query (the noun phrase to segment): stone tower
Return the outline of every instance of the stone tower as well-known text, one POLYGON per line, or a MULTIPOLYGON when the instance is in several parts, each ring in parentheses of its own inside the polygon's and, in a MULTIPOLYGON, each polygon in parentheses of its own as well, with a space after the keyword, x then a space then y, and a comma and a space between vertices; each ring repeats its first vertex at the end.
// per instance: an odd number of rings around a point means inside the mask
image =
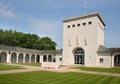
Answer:
POLYGON ((63 30, 63 56, 62 60, 63 58, 62 64, 65 65, 79 65, 92 66, 96 66, 97 51, 99 46, 102 45, 104 46, 104 34, 105 24, 102 19, 98 13, 93 13, 91 14, 85 15, 77 17, 67 19, 63 20, 64 29, 63 30))

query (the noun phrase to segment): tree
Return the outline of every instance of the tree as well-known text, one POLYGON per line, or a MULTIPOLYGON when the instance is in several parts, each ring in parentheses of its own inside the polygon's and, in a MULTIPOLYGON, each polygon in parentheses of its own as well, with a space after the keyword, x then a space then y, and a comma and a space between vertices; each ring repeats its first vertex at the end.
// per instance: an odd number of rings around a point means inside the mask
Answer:
POLYGON ((30 34, 25 34, 21 32, 17 32, 12 30, 5 30, 5 31, 1 29, 0 30, 0 44, 4 45, 13 46, 25 48, 35 49, 42 50, 55 50, 56 49, 56 45, 58 45, 48 37, 44 37, 40 38, 39 36, 35 34, 32 34, 28 33, 30 34))

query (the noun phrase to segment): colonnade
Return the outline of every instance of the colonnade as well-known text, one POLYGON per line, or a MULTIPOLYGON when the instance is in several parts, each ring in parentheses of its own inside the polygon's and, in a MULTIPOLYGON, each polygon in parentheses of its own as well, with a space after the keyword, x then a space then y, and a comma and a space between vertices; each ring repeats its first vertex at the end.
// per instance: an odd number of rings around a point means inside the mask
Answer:
POLYGON ((46 54, 36 53, 32 53, 18 52, 14 52, 4 51, 0 51, 0 63, 33 63, 40 62, 38 63, 47 62, 55 62, 56 60, 55 55, 51 54, 48 54, 44 53, 46 54))

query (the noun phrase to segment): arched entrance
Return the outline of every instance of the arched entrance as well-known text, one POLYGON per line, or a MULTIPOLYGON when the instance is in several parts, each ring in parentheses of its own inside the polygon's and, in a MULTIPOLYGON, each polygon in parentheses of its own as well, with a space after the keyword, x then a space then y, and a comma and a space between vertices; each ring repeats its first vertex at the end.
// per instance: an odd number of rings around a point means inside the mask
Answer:
POLYGON ((11 56, 11 62, 14 63, 17 61, 17 54, 16 53, 12 53, 11 56))
POLYGON ((36 59, 36 63, 37 61, 39 64, 40 60, 40 55, 37 55, 36 59))
POLYGON ((29 62, 29 54, 26 54, 25 57, 25 62, 29 62))
POLYGON ((35 62, 35 55, 33 53, 31 57, 31 62, 35 62))
POLYGON ((81 48, 77 48, 74 53, 74 64, 77 64, 84 65, 84 50, 81 48))
POLYGON ((50 54, 48 57, 48 62, 52 62, 52 56, 50 54))
POLYGON ((116 55, 115 54, 114 61, 114 66, 120 66, 120 54, 116 55))
POLYGON ((21 52, 18 57, 18 61, 19 63, 23 63, 23 54, 21 52))
POLYGON ((45 54, 43 57, 43 62, 47 62, 47 56, 45 54))
POLYGON ((7 61, 7 53, 5 52, 1 52, 0 55, 0 63, 6 63, 7 61))

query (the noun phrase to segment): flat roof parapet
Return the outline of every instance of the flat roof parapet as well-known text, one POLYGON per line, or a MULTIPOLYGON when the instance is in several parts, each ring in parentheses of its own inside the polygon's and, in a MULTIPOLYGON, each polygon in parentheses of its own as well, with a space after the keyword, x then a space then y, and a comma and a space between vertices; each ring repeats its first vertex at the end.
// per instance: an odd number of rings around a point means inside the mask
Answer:
POLYGON ((105 24, 102 18, 99 14, 100 13, 95 12, 97 13, 86 14, 86 15, 76 17, 70 18, 63 20, 64 24, 65 22, 69 22, 75 20, 82 19, 90 17, 97 16, 105 27, 105 24))

